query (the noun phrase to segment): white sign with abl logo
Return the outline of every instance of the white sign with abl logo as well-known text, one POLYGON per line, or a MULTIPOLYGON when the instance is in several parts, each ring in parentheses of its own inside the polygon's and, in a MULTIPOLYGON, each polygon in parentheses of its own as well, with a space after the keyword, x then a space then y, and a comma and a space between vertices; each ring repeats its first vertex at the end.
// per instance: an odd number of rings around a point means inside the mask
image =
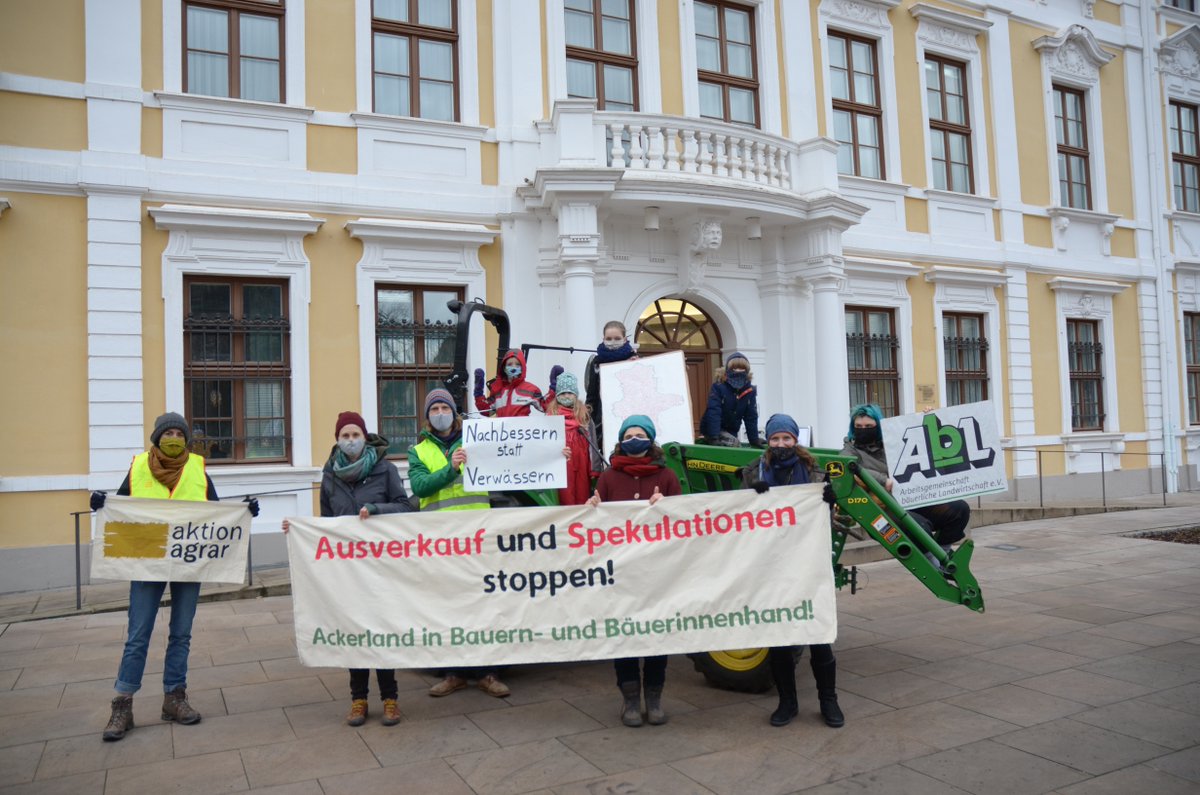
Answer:
POLYGON ((894 482, 892 496, 907 509, 1007 490, 1005 464, 991 401, 983 402, 940 408, 935 411, 887 418, 882 423, 883 442, 890 475, 894 482))

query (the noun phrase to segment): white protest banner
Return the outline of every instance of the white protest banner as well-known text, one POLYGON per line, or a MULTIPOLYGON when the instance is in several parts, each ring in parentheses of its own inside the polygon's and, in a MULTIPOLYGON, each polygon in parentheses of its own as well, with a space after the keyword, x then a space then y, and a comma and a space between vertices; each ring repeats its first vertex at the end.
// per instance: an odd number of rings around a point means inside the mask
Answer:
POLYGON ((749 490, 663 498, 652 506, 643 501, 584 506, 399 514, 371 517, 291 518, 288 538, 297 646, 302 664, 312 666, 415 668, 565 661, 833 642, 837 631, 828 510, 818 484, 776 488, 760 496, 749 490))
POLYGON ((565 488, 567 484, 566 461, 562 451, 566 445, 565 422, 561 415, 551 416, 532 416, 463 420, 462 445, 467 454, 467 461, 462 470, 464 487, 469 491, 500 491, 565 488))
POLYGON ((894 484, 892 494, 902 506, 909 508, 941 503, 967 497, 1007 490, 1005 465, 991 401, 939 408, 933 412, 884 418, 882 426, 885 454, 894 484))
POLYGON ((648 416, 656 426, 656 442, 661 445, 667 442, 694 443, 695 435, 685 362, 681 350, 646 357, 601 365, 599 371, 605 433, 604 445, 610 449, 616 444, 616 433, 623 421, 629 416, 639 414, 648 416))
POLYGON ((97 514, 92 546, 91 577, 99 579, 227 583, 245 583, 251 517, 246 503, 167 500, 109 496, 97 514))

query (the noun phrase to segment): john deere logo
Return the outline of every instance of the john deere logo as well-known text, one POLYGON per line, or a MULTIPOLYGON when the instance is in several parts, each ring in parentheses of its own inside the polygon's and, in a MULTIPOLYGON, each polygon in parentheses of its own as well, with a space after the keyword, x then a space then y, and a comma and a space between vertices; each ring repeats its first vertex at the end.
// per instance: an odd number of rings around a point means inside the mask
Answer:
POLYGON ((983 445, 979 423, 972 417, 963 417, 957 426, 943 425, 935 414, 927 414, 921 424, 907 429, 903 435, 903 446, 893 470, 893 476, 896 481, 906 484, 917 472, 927 478, 959 472, 970 469, 991 466, 995 458, 995 450, 983 445))
POLYGON ((834 461, 826 464, 826 470, 830 477, 841 477, 844 473, 843 463, 834 461))

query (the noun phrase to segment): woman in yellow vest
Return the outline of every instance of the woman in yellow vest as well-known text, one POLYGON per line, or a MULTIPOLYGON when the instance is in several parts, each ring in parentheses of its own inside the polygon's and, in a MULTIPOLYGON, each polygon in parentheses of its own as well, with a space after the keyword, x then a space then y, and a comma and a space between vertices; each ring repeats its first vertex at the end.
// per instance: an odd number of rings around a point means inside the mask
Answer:
MULTIPOLYGON (((199 582, 157 582, 131 581, 127 638, 117 676, 110 720, 103 733, 104 741, 121 740, 127 731, 133 728, 132 697, 140 688, 149 644, 163 592, 170 586, 171 612, 163 675, 164 697, 161 718, 191 726, 202 718, 188 703, 186 690, 187 668, 192 626, 200 589, 199 582)), ((129 472, 118 491, 118 495, 145 498, 202 501, 218 499, 214 485, 206 473, 204 458, 187 450, 191 435, 185 419, 177 413, 169 412, 158 417, 150 439, 152 448, 134 458, 129 472)), ((103 508, 106 494, 98 491, 91 494, 91 510, 103 508)), ((251 515, 258 515, 258 500, 249 501, 251 515)))
MULTIPOLYGON (((422 430, 419 442, 409 450, 409 475, 413 493, 420 498, 420 511, 453 511, 486 509, 491 506, 487 492, 469 492, 464 488, 461 474, 468 455, 461 445, 462 428, 452 396, 445 389, 435 389, 428 393, 424 403, 425 426, 422 430)), ((510 695, 510 689, 498 678, 497 671, 491 668, 462 668, 446 671, 443 680, 431 688, 430 696, 445 696, 465 688, 469 677, 476 678, 480 689, 492 696, 503 697, 510 695)))

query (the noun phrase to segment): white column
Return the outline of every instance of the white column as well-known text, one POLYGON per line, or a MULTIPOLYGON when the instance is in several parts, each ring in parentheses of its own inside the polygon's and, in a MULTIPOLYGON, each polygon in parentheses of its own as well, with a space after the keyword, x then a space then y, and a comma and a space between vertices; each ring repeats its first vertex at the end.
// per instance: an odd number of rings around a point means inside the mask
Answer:
POLYGON ((562 263, 565 304, 563 308, 563 327, 567 333, 567 338, 555 344, 560 344, 585 350, 594 347, 594 341, 599 332, 596 319, 595 274, 596 259, 578 258, 576 259, 564 259, 562 263))
MULTIPOLYGON (((998 164, 1019 163, 1018 139, 1014 114, 1004 110, 1015 107, 1016 98, 1013 84, 1009 32, 1009 12, 990 7, 986 18, 993 23, 987 32, 989 73, 992 97, 992 119, 995 129, 995 157, 998 164)), ((1022 199, 1019 170, 1001 165, 997 171, 997 184, 993 187, 1000 203, 1003 240, 1009 245, 1025 242, 1021 207, 1022 199)))
MULTIPOLYGON (((1006 270, 1009 276, 1005 289, 1006 297, 1005 301, 1009 358, 1007 364, 1007 371, 1009 391, 1009 426, 1008 433, 1019 446, 1023 437, 1033 437, 1035 433, 1030 321, 1029 316, 1027 275, 1025 269, 1009 265, 1006 270)), ((1037 473, 1037 453, 1030 451, 1013 453, 1014 468, 1013 477, 1035 477, 1037 473)))
POLYGON ((814 336, 815 354, 815 378, 817 415, 814 431, 814 446, 840 448, 849 416, 848 364, 844 333, 845 326, 844 311, 839 289, 842 276, 834 274, 825 274, 809 280, 813 293, 814 321, 818 334, 814 336))

